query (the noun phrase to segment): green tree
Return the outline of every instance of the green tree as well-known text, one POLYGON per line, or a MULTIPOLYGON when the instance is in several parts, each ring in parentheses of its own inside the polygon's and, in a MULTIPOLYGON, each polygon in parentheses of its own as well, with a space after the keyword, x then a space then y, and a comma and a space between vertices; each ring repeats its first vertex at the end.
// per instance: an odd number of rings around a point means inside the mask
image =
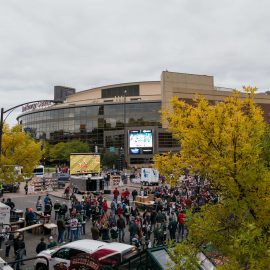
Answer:
POLYGON ((14 182, 14 180, 18 181, 24 178, 15 178, 15 172, 14 167, 15 165, 23 167, 23 171, 24 175, 29 176, 32 174, 34 168, 39 162, 41 158, 42 154, 40 143, 31 138, 28 134, 23 131, 21 125, 16 125, 10 129, 8 125, 5 123, 3 130, 2 144, 1 167, 0 178, 4 180, 6 183, 10 183, 14 182))
POLYGON ((73 140, 71 141, 58 143, 49 147, 49 160, 53 162, 57 161, 58 162, 69 163, 70 155, 72 153, 89 153, 90 148, 88 144, 79 140, 73 140))
POLYGON ((119 156, 114 153, 104 153, 106 154, 102 155, 102 160, 101 162, 103 167, 106 166, 109 168, 113 168, 113 166, 117 164, 117 159, 118 161, 119 156))
MULTIPOLYGON (((195 97, 193 106, 175 98, 172 101, 172 107, 163 112, 163 120, 168 123, 169 129, 178 140, 181 146, 181 151, 177 154, 178 162, 178 171, 188 169, 192 172, 206 177, 215 191, 221 198, 220 202, 216 204, 208 204, 202 208, 201 212, 196 214, 187 213, 189 232, 188 243, 182 244, 173 251, 172 257, 177 263, 176 269, 196 269, 191 264, 182 267, 184 262, 183 257, 187 256, 187 249, 200 250, 204 245, 212 245, 223 258, 223 265, 220 269, 267 269, 270 264, 269 257, 270 247, 269 243, 270 221, 270 211, 269 172, 262 158, 262 144, 266 131, 266 127, 261 110, 254 102, 255 89, 250 87, 244 87, 245 94, 236 91, 222 102, 212 105, 202 97, 195 97)), ((171 167, 171 159, 160 156, 155 156, 155 163, 161 174, 171 167)))

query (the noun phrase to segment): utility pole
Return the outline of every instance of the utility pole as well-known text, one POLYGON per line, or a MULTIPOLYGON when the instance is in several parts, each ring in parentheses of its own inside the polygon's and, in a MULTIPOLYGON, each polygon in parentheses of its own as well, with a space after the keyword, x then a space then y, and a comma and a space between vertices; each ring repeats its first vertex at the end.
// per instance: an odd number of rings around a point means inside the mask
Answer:
POLYGON ((125 168, 127 153, 127 141, 126 126, 126 102, 127 90, 124 90, 124 154, 123 152, 124 156, 124 166, 125 168))

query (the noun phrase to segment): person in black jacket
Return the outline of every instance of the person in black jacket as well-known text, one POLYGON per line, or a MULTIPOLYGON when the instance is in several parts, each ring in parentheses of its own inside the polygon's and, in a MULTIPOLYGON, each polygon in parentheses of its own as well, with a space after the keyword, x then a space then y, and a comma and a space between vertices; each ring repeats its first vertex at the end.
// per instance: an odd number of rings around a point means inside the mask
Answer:
POLYGON ((47 246, 45 242, 44 243, 44 238, 42 237, 39 244, 37 245, 36 250, 37 255, 38 254, 42 251, 47 249, 47 246))
POLYGON ((125 220, 123 218, 121 214, 119 218, 117 221, 117 226, 118 230, 119 242, 121 242, 119 243, 124 242, 125 230, 125 220))
POLYGON ((5 245, 6 245, 5 253, 5 257, 8 258, 9 256, 9 254, 11 246, 13 246, 14 242, 14 233, 10 233, 10 228, 8 229, 9 231, 8 230, 9 235, 8 233, 8 238, 5 245))
POLYGON ((57 221, 58 233, 58 243, 63 243, 64 241, 65 225, 65 224, 64 220, 60 219, 57 221))
MULTIPOLYGON (((14 249, 16 256, 16 261, 24 259, 23 258, 23 257, 26 253, 25 247, 25 243, 22 235, 20 235, 14 239, 14 249)), ((20 270, 20 265, 24 265, 24 263, 22 262, 16 262, 12 265, 12 266, 15 270, 15 264, 16 263, 16 270, 20 270)))
POLYGON ((132 192, 133 201, 135 201, 138 194, 137 190, 135 188, 132 192))
POLYGON ((58 200, 56 200, 53 207, 54 209, 55 215, 55 219, 56 221, 59 217, 59 213, 61 206, 61 205, 58 200))
POLYGON ((13 203, 10 198, 8 198, 5 204, 9 206, 11 209, 12 211, 15 207, 14 201, 13 203))
POLYGON ((65 202, 61 205, 61 206, 59 210, 59 219, 65 219, 67 211, 68 211, 68 208, 65 202))
POLYGON ((47 215, 51 215, 52 207, 52 203, 50 199, 49 199, 48 203, 44 205, 44 215, 46 216, 47 215))

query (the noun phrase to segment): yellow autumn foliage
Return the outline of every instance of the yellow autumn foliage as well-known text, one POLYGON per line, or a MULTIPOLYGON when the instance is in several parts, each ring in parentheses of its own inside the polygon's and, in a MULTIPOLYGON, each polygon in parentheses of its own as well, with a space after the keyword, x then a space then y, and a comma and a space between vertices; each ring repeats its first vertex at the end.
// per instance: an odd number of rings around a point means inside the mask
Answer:
MULTIPOLYGON (((15 180, 15 176, 13 174, 14 170, 10 170, 7 168, 11 168, 15 165, 23 167, 23 171, 24 175, 28 176, 32 174, 34 168, 39 162, 41 158, 42 154, 40 143, 31 138, 29 134, 25 133, 22 129, 20 125, 16 125, 10 129, 6 123, 3 128, 2 147, 2 152, 0 164, 0 179, 7 183, 11 183, 15 180)), ((21 177, 19 180, 23 180, 21 177)))
MULTIPOLYGON (((168 176, 175 173, 176 182, 180 175, 187 169, 192 173, 203 176, 209 181, 212 189, 222 198, 218 204, 204 206, 199 214, 188 213, 189 243, 194 249, 210 243, 226 258, 222 269, 268 269, 270 264, 269 255, 270 246, 269 242, 270 226, 270 176, 269 171, 262 159, 262 139, 266 131, 266 127, 260 107, 254 103, 255 88, 249 87, 244 87, 245 96, 237 90, 223 101, 211 104, 201 96, 195 96, 193 105, 188 104, 181 100, 173 98, 171 108, 162 112, 162 120, 169 124, 169 129, 179 142, 181 149, 179 153, 169 153, 165 155, 157 155, 154 159, 155 165, 169 182, 168 176)), ((183 250, 181 247, 176 250, 183 250)))

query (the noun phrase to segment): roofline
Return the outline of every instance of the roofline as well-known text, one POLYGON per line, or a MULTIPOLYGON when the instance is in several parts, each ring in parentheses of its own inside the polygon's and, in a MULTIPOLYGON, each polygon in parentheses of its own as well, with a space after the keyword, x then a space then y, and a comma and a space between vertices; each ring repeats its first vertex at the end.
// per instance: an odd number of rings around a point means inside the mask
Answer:
POLYGON ((162 73, 172 73, 184 75, 190 75, 197 76, 201 76, 214 77, 214 75, 209 75, 201 74, 187 73, 179 72, 169 71, 165 70, 167 71, 162 71, 162 73))
POLYGON ((70 97, 75 96, 75 95, 83 92, 95 90, 104 88, 104 89, 115 86, 116 87, 122 85, 124 86, 136 84, 151 83, 160 83, 160 79, 159 81, 146 81, 132 82, 120 83, 107 85, 91 88, 84 90, 79 91, 74 94, 67 96, 70 97))

